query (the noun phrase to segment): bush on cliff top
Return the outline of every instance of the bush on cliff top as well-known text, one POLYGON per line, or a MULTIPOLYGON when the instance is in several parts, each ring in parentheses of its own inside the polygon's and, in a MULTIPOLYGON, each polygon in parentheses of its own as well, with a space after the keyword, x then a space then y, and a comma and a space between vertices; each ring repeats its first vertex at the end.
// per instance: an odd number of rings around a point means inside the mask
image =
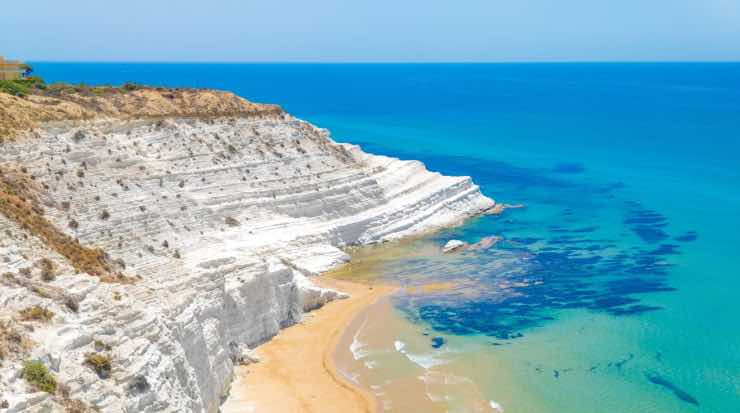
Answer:
POLYGON ((29 78, 10 80, 0 80, 0 92, 10 94, 14 96, 23 97, 31 93, 35 90, 42 90, 46 88, 46 85, 42 78, 38 77, 29 77, 29 78))
POLYGON ((0 93, 5 93, 19 97, 24 97, 35 92, 39 92, 43 91, 45 95, 52 96, 56 96, 67 93, 75 93, 89 96, 134 91, 146 88, 145 86, 131 82, 127 82, 118 87, 112 86, 90 86, 83 83, 75 84, 60 82, 47 85, 41 77, 35 76, 20 79, 6 80, 0 80, 0 93))

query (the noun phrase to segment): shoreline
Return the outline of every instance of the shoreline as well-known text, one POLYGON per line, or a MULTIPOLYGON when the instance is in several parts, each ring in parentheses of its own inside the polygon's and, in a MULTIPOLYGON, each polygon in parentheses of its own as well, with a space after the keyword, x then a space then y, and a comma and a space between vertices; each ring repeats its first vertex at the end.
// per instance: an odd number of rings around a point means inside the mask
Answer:
POLYGON ((244 413, 248 412, 279 413, 290 411, 312 413, 374 413, 378 411, 378 402, 373 394, 344 377, 337 367, 334 356, 345 332, 355 319, 374 304, 397 291, 398 287, 387 285, 371 285, 319 276, 311 280, 319 286, 349 293, 349 298, 332 301, 304 316, 304 321, 280 331, 278 335, 255 349, 259 362, 235 368, 235 375, 228 398, 221 407, 222 413, 244 413))
MULTIPOLYGON (((337 246, 376 244, 457 225, 495 205, 468 176, 447 176, 428 170, 422 162, 366 153, 360 146, 333 141, 329 132, 282 112, 273 117, 275 107, 252 103, 227 92, 138 87, 133 90, 64 90, 51 96, 30 94, 24 98, 0 95, 0 120, 24 118, 11 129, 25 132, 5 142, 0 195, 8 200, 0 210, 0 231, 12 234, 0 253, 10 257, 8 272, 17 272, 13 282, 0 287, 10 297, 1 314, 12 319, 33 304, 58 315, 32 329, 17 329, 38 345, 30 351, 20 348, 0 370, 0 386, 15 396, 9 402, 9 410, 63 409, 64 397, 38 398, 34 389, 15 375, 25 357, 41 357, 60 383, 71 383, 73 396, 93 409, 141 411, 145 410, 218 411, 226 400, 234 378, 234 357, 245 357, 242 346, 278 340, 255 351, 265 360, 244 370, 256 372, 272 358, 283 363, 260 388, 278 395, 268 404, 290 396, 277 411, 322 411, 336 403, 338 411, 370 411, 373 404, 331 371, 326 349, 351 316, 345 308, 356 300, 329 303, 325 310, 309 314, 287 334, 279 331, 295 323, 304 312, 334 298, 334 293, 306 283, 305 274, 319 273, 345 262, 348 255, 337 246), (149 385, 132 392, 118 380, 101 381, 85 367, 84 354, 101 352, 99 340, 111 345, 124 342, 133 344, 115 347, 117 377, 142 377, 149 385), (64 294, 46 293, 46 282, 56 291, 79 291, 72 306, 64 294), (110 334, 101 334, 98 321, 107 319, 116 314, 110 334), (55 270, 51 281, 38 262, 50 262, 55 270), (305 325, 322 332, 320 336, 305 333, 305 325), (46 354, 56 354, 61 362, 46 360, 46 354), (320 392, 335 393, 337 401, 328 399, 320 392), (304 334, 291 348, 287 342, 304 334)), ((352 294, 372 301, 373 295, 361 289, 352 294)), ((352 292, 346 285, 337 289, 352 292)))

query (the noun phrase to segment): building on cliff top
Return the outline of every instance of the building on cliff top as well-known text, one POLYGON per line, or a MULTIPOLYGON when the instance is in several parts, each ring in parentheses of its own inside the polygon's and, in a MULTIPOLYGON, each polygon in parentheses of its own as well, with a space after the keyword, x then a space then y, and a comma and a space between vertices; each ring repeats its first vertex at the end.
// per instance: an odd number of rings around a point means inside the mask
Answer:
POLYGON ((13 80, 22 78, 27 70, 27 66, 23 63, 19 61, 6 60, 0 55, 0 80, 13 80))

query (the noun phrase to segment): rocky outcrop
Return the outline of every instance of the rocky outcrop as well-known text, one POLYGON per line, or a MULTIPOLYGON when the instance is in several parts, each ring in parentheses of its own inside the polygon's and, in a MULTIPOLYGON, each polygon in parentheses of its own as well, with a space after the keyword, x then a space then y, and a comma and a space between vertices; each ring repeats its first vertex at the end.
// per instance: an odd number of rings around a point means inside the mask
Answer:
POLYGON ((459 252, 473 250, 485 250, 494 246, 503 239, 498 236, 488 236, 481 239, 472 245, 460 240, 450 240, 442 246, 442 253, 448 253, 459 252))
MULTIPOLYGON (((343 246, 378 242, 454 224, 494 206, 468 177, 449 177, 427 171, 422 163, 366 154, 357 146, 335 143, 326 132, 272 107, 193 94, 156 117, 152 97, 135 109, 120 110, 125 104, 66 102, 94 115, 49 123, 47 117, 27 124, 37 127, 1 145, 0 169, 5 176, 28 180, 27 193, 11 193, 36 207, 42 229, 62 234, 60 241, 105 254, 95 259, 117 278, 86 272, 77 262, 12 214, 0 213, 0 321, 21 330, 27 347, 4 354, 0 371, 0 400, 7 400, 10 412, 60 409, 72 402, 111 412, 216 412, 230 385, 234 363, 244 358, 245 350, 263 343, 284 327, 299 321, 303 313, 342 295, 313 285, 309 278, 347 260, 343 246), (20 376, 22 360, 40 359, 57 378, 60 388, 55 396, 36 391, 20 376), (110 374, 102 378, 89 362, 91 353, 110 359, 110 374), (50 320, 20 317, 22 310, 41 307, 54 313, 50 320), (202 116, 187 108, 194 101, 213 109, 202 116)), ((23 206, 13 197, 11 207, 23 206)))
POLYGON ((460 240, 449 240, 442 248, 442 252, 444 253, 448 253, 456 251, 462 249, 468 245, 468 244, 460 240))

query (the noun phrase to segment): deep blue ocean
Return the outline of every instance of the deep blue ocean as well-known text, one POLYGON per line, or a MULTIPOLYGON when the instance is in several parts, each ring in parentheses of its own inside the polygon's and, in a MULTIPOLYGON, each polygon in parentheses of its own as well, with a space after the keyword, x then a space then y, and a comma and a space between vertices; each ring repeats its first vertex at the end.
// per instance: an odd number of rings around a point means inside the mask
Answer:
POLYGON ((157 85, 227 89, 253 101, 279 104, 294 115, 331 130, 335 140, 360 144, 366 151, 424 161, 429 169, 452 175, 470 175, 486 194, 500 202, 523 204, 527 207, 477 219, 462 227, 438 233, 423 241, 441 244, 452 237, 472 242, 493 234, 504 238, 494 249, 459 257, 459 265, 435 265, 436 260, 416 258, 388 264, 387 278, 408 283, 443 280, 473 280, 479 287, 474 297, 441 292, 423 297, 398 297, 394 306, 411 322, 426 326, 450 348, 485 348, 495 365, 480 364, 482 390, 508 412, 723 412, 740 412, 740 83, 740 63, 520 64, 113 64, 33 63, 36 73, 49 81, 119 84, 128 81, 157 85))

